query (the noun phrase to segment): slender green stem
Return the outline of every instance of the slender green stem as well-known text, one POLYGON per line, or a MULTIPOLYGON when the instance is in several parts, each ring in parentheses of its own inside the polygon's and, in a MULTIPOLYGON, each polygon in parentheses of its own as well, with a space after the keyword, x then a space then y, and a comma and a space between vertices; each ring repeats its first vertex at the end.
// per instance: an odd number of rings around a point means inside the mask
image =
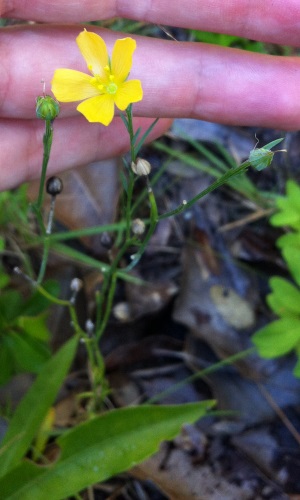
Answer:
POLYGON ((42 283, 46 270, 47 265, 48 261, 49 254, 50 248, 50 244, 49 237, 47 236, 44 237, 44 242, 42 259, 40 267, 39 272, 37 279, 37 283, 40 284, 42 283))
POLYGON ((134 173, 133 173, 130 168, 129 174, 129 178, 126 203, 125 211, 126 231, 126 237, 125 235, 126 240, 130 238, 131 225, 131 221, 132 201, 133 195, 134 181, 135 181, 134 177, 134 173))
POLYGON ((136 266, 144 252, 148 243, 154 232, 156 228, 158 220, 158 211, 155 197, 152 189, 148 181, 148 196, 150 204, 150 222, 147 233, 139 249, 135 255, 132 261, 124 270, 128 271, 132 269, 136 266))
POLYGON ((130 164, 128 170, 128 182, 126 192, 126 200, 124 206, 124 216, 126 229, 125 240, 121 246, 104 280, 101 292, 98 297, 97 304, 96 337, 99 340, 105 329, 112 309, 118 274, 117 269, 121 260, 133 241, 130 236, 131 228, 131 220, 132 202, 135 177, 130 167, 131 162, 135 162, 136 158, 135 145, 135 137, 133 129, 132 112, 132 106, 129 106, 122 118, 128 132, 130 141, 130 164), (104 306, 105 308, 104 314, 103 311, 104 306))
MULTIPOLYGON (((166 160, 168 161, 165 161, 161 168, 152 176, 151 177, 150 185, 153 189, 159 180, 166 170, 171 160, 166 160)), ((132 215, 136 212, 143 201, 148 195, 148 193, 147 189, 144 189, 137 197, 132 207, 132 215)))
POLYGON ((117 277, 116 273, 113 273, 110 280, 109 285, 106 303, 105 306, 105 311, 99 328, 96 333, 97 340, 99 340, 101 337, 107 325, 110 315, 112 309, 114 296, 116 288, 117 281, 117 277))
MULTIPOLYGON (((103 311, 104 305, 106 298, 107 291, 109 287, 111 276, 111 272, 107 272, 103 274, 103 281, 102 286, 100 291, 97 291, 96 298, 96 303, 97 307, 96 314, 96 320, 95 329, 97 333, 101 328, 101 325, 103 317, 103 311)), ((98 334, 96 333, 96 334, 98 338, 98 334)))
POLYGON ((132 243, 132 239, 125 241, 123 245, 114 259, 107 275, 101 291, 101 296, 98 303, 100 307, 97 312, 96 331, 96 336, 99 341, 106 327, 112 309, 115 290, 116 288, 117 280, 119 276, 118 267, 121 260, 128 249, 132 243), (105 305, 105 311, 102 317, 102 310, 105 305))
POLYGON ((135 178, 133 171, 131 169, 131 163, 136 161, 136 156, 134 140, 134 136, 132 116, 132 106, 130 105, 126 110, 126 126, 129 134, 130 142, 130 157, 129 174, 127 194, 126 205, 125 209, 126 231, 126 239, 130 238, 131 219, 132 201, 135 178))
POLYGON ((35 205, 37 211, 41 211, 42 205, 43 204, 44 190, 46 176, 47 168, 49 160, 53 137, 53 129, 51 120, 45 120, 45 133, 43 137, 43 145, 44 149, 42 166, 42 170, 40 179, 39 192, 37 201, 35 205))
POLYGON ((49 235, 49 239, 52 241, 62 241, 71 239, 80 238, 86 236, 95 235, 100 234, 104 232, 115 231, 124 231, 126 225, 124 221, 119 221, 121 222, 109 224, 101 226, 95 226, 74 230, 64 232, 56 233, 49 235))
POLYGON ((136 161, 136 156, 134 140, 133 124, 132 117, 132 105, 130 105, 126 110, 127 123, 127 127, 129 135, 130 141, 130 149, 131 161, 134 162, 136 161))
POLYGON ((43 255, 38 277, 37 281, 39 285, 41 283, 45 274, 48 259, 50 244, 46 231, 41 211, 43 202, 47 168, 49 160, 52 143, 53 135, 53 129, 51 120, 45 120, 45 132, 43 138, 43 157, 41 175, 40 180, 38 197, 36 202, 32 204, 32 209, 34 210, 41 233, 42 233, 43 245, 43 255))
POLYGON ((51 294, 40 285, 35 283, 34 284, 34 285, 37 291, 46 298, 53 303, 57 305, 69 307, 70 306, 70 302, 68 300, 60 299, 56 297, 51 294))
POLYGON ((152 404, 157 402, 175 392, 186 385, 200 378, 203 378, 208 375, 215 372, 225 366, 231 365, 237 361, 246 357, 256 352, 256 348, 254 347, 235 354, 214 364, 204 369, 197 372, 189 377, 188 377, 167 389, 154 396, 145 402, 145 404, 152 404))
POLYGON ((158 220, 162 220, 169 217, 180 214, 185 210, 188 209, 197 202, 197 201, 224 184, 232 177, 237 175, 247 170, 250 165, 250 161, 246 161, 237 167, 229 170, 222 176, 214 182, 204 190, 189 201, 184 200, 178 208, 163 214, 158 217, 158 220))
POLYGON ((31 206, 31 208, 35 214, 37 221, 39 229, 40 229, 41 235, 42 241, 46 233, 46 231, 42 215, 40 210, 37 209, 36 203, 32 203, 31 206))

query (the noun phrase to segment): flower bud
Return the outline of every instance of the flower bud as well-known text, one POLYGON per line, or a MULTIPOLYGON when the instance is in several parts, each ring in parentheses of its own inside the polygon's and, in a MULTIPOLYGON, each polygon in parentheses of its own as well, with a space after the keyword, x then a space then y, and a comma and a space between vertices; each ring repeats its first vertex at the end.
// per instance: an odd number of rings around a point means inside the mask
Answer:
POLYGON ((145 224, 141 219, 137 218, 132 221, 131 226, 132 233, 137 236, 138 236, 142 235, 145 231, 145 224))
POLYGON ((248 160, 251 166, 255 168, 260 171, 269 166, 272 162, 275 153, 280 152, 286 152, 286 149, 281 150, 271 151, 272 148, 278 144, 283 141, 283 138, 279 138, 267 144, 262 148, 256 149, 256 147, 251 151, 248 160))
POLYGON ((137 158, 136 163, 132 162, 131 164, 131 168, 134 173, 139 176, 148 176, 151 171, 151 164, 146 160, 141 158, 137 158))
POLYGON ((53 176, 47 180, 46 186, 46 190, 48 194, 52 196, 56 196, 62 192, 63 188, 63 184, 62 180, 59 177, 53 176))
POLYGON ((258 149, 253 149, 250 153, 249 157, 249 161, 252 167, 256 168, 258 170, 262 170, 267 167, 271 164, 274 156, 274 152, 268 149, 264 148, 260 148, 258 149))
POLYGON ((107 232, 103 232, 100 238, 101 244, 105 249, 110 250, 112 247, 114 242, 112 236, 107 232))
POLYGON ((94 332, 95 325, 94 324, 91 320, 92 319, 87 319, 85 325, 86 332, 90 335, 94 332))
POLYGON ((36 100, 36 116, 41 119, 46 120, 52 121, 58 116, 60 108, 59 104, 55 99, 48 95, 44 95, 46 96, 38 96, 36 100))
POLYGON ((113 309, 113 313, 116 319, 117 319, 122 322, 126 322, 130 321, 131 317, 131 313, 129 304, 126 302, 121 302, 117 304, 116 304, 113 309))
POLYGON ((83 285, 83 283, 81 279, 77 278, 73 278, 70 284, 70 288, 72 292, 78 293, 81 289, 83 285))

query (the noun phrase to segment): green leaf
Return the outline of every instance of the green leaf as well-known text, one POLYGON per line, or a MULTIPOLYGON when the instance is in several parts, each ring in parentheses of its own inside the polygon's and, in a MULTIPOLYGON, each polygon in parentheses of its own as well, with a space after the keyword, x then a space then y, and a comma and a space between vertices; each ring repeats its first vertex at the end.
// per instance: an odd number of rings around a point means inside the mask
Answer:
POLYGON ((129 134, 129 127, 127 118, 125 113, 120 113, 120 117, 123 123, 126 128, 126 129, 128 132, 129 134))
POLYGON ((300 378, 300 359, 298 358, 297 362, 293 370, 293 374, 296 378, 300 378))
POLYGON ((299 249, 300 251, 300 233, 298 232, 290 232, 279 237, 276 242, 276 246, 281 249, 285 247, 285 246, 290 247, 295 247, 299 249))
MULTIPOLYGON (((2 289, 6 287, 10 282, 10 276, 2 271, 0 269, 0 289, 2 289)), ((1 237, 0 240, 1 242, 1 237)))
POLYGON ((276 146, 277 145, 284 140, 284 138, 281 138, 277 139, 268 143, 264 146, 264 148, 269 150, 276 146))
POLYGON ((19 316, 16 321, 16 326, 20 328, 23 331, 30 336, 35 339, 40 340, 45 342, 49 340, 50 336, 49 330, 46 324, 47 313, 43 313, 36 316, 19 316))
POLYGON ((29 390, 19 405, 11 421, 0 447, 0 477, 16 466, 29 449, 30 445, 48 410, 53 403, 60 387, 69 369, 75 355, 78 339, 75 337, 70 340, 45 364, 29 390))
POLYGON ((290 272, 297 285, 300 286, 300 248, 292 247, 284 247, 282 250, 282 254, 288 266, 290 272))
POLYGON ((126 193, 128 192, 128 183, 127 178, 122 170, 120 173, 120 178, 122 185, 123 188, 126 193))
POLYGON ((236 36, 224 34, 214 33, 195 30, 190 30, 191 34, 193 38, 199 41, 216 45, 231 46, 239 48, 256 52, 266 52, 265 48, 263 43, 250 40, 236 36))
POLYGON ((269 280, 269 283, 272 289, 272 293, 268 295, 267 302, 270 307, 276 314, 280 316, 295 315, 295 314, 300 316, 300 291, 292 284, 288 281, 282 278, 278 277, 274 277, 269 280))
POLYGON ((288 180, 286 184, 286 195, 295 209, 299 214, 300 212, 300 187, 296 182, 292 180, 288 180))
POLYGON ((291 180, 286 182, 286 196, 278 197, 276 205, 277 203, 278 212, 273 215, 270 219, 271 224, 275 226, 282 226, 286 225, 290 226, 295 229, 300 229, 300 188, 298 184, 291 180))
POLYGON ((260 355, 264 358, 272 358, 284 355, 291 351, 297 344, 300 340, 300 320, 296 318, 286 318, 286 317, 275 321, 267 325, 254 334, 252 340, 257 348, 260 355))
POLYGON ((15 371, 15 373, 22 372, 28 372, 35 373, 39 372, 41 368, 50 356, 50 350, 46 344, 31 337, 22 332, 17 332, 11 331, 3 340, 9 345, 10 355, 15 371))
MULTIPOLYGON (((289 226, 296 229, 299 227, 300 219, 300 213, 295 212, 293 208, 294 207, 291 207, 289 203, 286 203, 281 205, 281 211, 279 211, 270 217, 270 223, 274 226, 276 227, 289 226)), ((277 207, 278 205, 278 199, 277 201, 277 207)))
POLYGON ((6 344, 5 342, 5 338, 1 339, 0 346, 0 368, 1 366, 0 373, 0 385, 4 384, 13 376, 14 372, 14 367, 11 358, 11 354, 9 348, 6 344))
POLYGON ((22 309, 23 304, 23 300, 21 294, 14 290, 8 290, 3 292, 0 298, 0 315, 6 323, 13 323, 15 319, 20 313, 22 309))
POLYGON ((156 452, 161 441, 173 439, 179 432, 183 424, 192 423, 204 416, 213 404, 212 400, 203 402, 174 406, 149 406, 131 407, 110 411, 88 422, 82 424, 68 432, 57 440, 61 448, 61 454, 57 462, 49 467, 38 467, 25 463, 0 480, 1 500, 44 500, 47 491, 47 497, 53 500, 63 499, 73 495, 90 485, 100 482, 121 472, 127 470, 156 452))
POLYGON ((149 127, 140 139, 138 143, 136 145, 135 143, 138 138, 137 136, 134 141, 135 147, 134 145, 135 153, 136 157, 144 144, 144 143, 156 124, 158 122, 159 118, 156 118, 149 127))
POLYGON ((29 335, 24 331, 10 327, 0 338, 0 384, 3 384, 9 380, 13 375, 24 372, 34 373, 38 373, 50 356, 50 351, 46 343, 29 335))
POLYGON ((6 246, 6 241, 4 236, 0 236, 0 252, 4 251, 6 246))

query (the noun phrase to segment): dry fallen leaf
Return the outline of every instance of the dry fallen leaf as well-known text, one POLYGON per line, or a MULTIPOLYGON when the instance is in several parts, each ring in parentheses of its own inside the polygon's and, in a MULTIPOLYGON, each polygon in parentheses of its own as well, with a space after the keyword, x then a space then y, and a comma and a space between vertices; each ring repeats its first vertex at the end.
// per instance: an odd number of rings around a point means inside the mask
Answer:
POLYGON ((239 330, 252 327, 255 323, 255 316, 254 311, 249 302, 238 295, 233 289, 219 285, 213 285, 210 289, 210 296, 217 309, 218 312, 222 317, 226 323, 239 330))

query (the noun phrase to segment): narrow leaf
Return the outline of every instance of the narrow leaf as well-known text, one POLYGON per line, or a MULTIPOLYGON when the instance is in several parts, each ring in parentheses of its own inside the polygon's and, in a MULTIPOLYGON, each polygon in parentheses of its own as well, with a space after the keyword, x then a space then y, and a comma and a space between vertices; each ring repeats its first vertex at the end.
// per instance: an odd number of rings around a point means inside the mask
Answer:
POLYGON ((264 146, 265 149, 269 149, 269 150, 277 145, 284 140, 284 138, 280 138, 278 139, 277 139, 273 141, 272 141, 264 146))
MULTIPOLYGON (((140 139, 138 143, 138 144, 135 145, 135 155, 137 156, 144 143, 148 136, 151 132, 158 121, 158 118, 153 121, 153 122, 146 131, 140 139)), ((136 139, 137 141, 137 136, 136 139)))
POLYGON ((69 369, 75 354, 78 340, 75 336, 65 344, 44 366, 29 390, 19 405, 11 421, 7 432, 1 444, 0 453, 0 477, 17 465, 29 449, 30 445, 50 406, 52 405, 66 375, 69 369))
POLYGON ((62 451, 59 460, 53 465, 42 468, 35 466, 30 466, 26 463, 0 480, 1 500, 44 500, 47 491, 47 497, 53 500, 59 500, 74 495, 88 486, 104 480, 121 472, 127 470, 156 452, 161 441, 167 439, 173 439, 179 432, 183 424, 192 423, 204 416, 213 404, 212 400, 203 402, 174 406, 149 406, 131 407, 110 411, 90 421, 80 425, 62 436, 57 441, 62 451), (25 473, 28 481, 21 479, 25 473))

